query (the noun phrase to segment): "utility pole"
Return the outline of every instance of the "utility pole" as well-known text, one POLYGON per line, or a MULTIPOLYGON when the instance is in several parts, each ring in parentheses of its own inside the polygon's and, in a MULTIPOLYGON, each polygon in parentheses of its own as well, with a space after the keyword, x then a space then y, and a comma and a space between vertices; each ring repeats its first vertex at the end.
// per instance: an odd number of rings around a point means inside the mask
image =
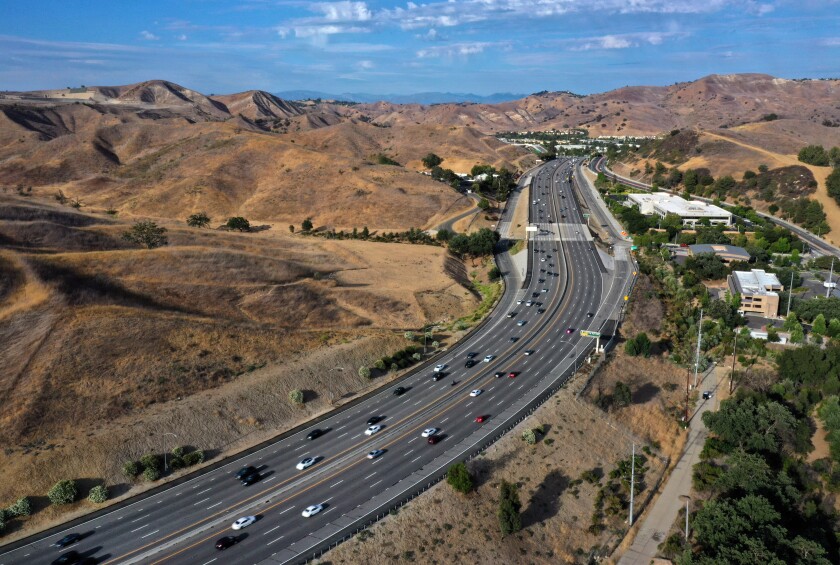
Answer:
POLYGON ((736 332, 735 334, 733 352, 732 369, 730 374, 729 383, 729 394, 731 395, 733 388, 733 383, 734 379, 736 358, 737 344, 737 339, 738 333, 736 332))
POLYGON ((824 283, 826 287, 826 297, 827 299, 830 295, 831 289, 832 288, 833 270, 834 259, 832 256, 832 259, 830 275, 828 283, 824 283))
POLYGON ((633 526, 634 498, 634 480, 635 458, 635 442, 632 445, 631 470, 631 485, 630 494, 629 517, 629 526, 633 526))
POLYGON ((697 387, 698 374, 699 364, 700 351, 702 335, 702 328, 703 310, 701 307, 700 313, 700 317, 698 325, 698 339, 697 343, 695 363, 694 382, 694 387, 697 387))
POLYGON ((690 377, 691 373, 690 366, 687 366, 686 384, 685 405, 685 412, 683 420, 686 424, 688 423, 689 413, 689 399, 690 381, 690 377))
POLYGON ((793 286, 794 272, 792 269, 791 275, 791 279, 788 291, 789 296, 788 299, 787 310, 786 317, 789 316, 792 296, 793 286))

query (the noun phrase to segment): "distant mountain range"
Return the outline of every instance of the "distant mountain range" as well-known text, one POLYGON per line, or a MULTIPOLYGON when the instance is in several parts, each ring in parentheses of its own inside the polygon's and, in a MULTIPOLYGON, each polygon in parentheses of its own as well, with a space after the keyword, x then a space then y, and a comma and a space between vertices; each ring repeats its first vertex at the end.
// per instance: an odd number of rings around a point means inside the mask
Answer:
POLYGON ((420 104, 424 105, 467 102, 491 104, 516 100, 524 98, 526 94, 502 93, 496 93, 485 96, 469 93, 457 93, 425 92, 410 94, 382 94, 354 93, 332 94, 318 91, 304 90, 291 90, 274 93, 278 97, 288 100, 303 100, 312 99, 331 100, 348 102, 369 103, 384 101, 399 104, 420 104))

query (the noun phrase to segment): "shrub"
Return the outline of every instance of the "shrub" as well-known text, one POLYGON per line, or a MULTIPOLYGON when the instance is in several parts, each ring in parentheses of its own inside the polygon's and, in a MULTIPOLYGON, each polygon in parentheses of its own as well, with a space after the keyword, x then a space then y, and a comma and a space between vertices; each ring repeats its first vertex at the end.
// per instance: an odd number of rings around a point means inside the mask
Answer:
POLYGON ((295 390, 290 391, 288 395, 290 402, 297 405, 302 405, 304 402, 304 396, 302 391, 298 389, 293 389, 295 390))
POLYGON ((173 455, 168 461, 169 468, 173 470, 178 470, 182 469, 186 467, 183 457, 179 456, 173 455))
POLYGON ((629 406, 632 400, 632 394, 629 386, 621 381, 617 381, 615 386, 613 396, 614 404, 621 407, 629 406))
POLYGON ((410 331, 406 331, 404 334, 405 339, 410 341, 414 341, 416 337, 414 332, 410 331))
POLYGON ((190 466, 198 464, 204 462, 205 458, 203 450, 197 450, 187 454, 183 456, 183 460, 186 466, 190 466))
POLYGON ((250 224, 248 220, 243 217, 232 217, 227 220, 226 225, 230 230, 236 230, 241 232, 250 231, 250 224))
POLYGON ((144 469, 145 470, 150 468, 159 471, 162 469, 162 461, 161 457, 155 454, 147 454, 140 458, 140 462, 144 469))
POLYGON ((185 448, 182 446, 177 446, 171 450, 171 454, 177 457, 181 457, 183 456, 185 452, 185 448))
POLYGON ((500 528, 503 535, 507 535, 515 533, 521 530, 522 525, 520 512, 521 506, 516 485, 507 482, 502 480, 500 486, 500 493, 499 506, 497 512, 500 528))
POLYGON ((394 372, 398 371, 400 367, 399 366, 397 363, 392 363, 390 367, 390 370, 394 372))
POLYGON ((153 249, 167 244, 168 240, 165 234, 167 229, 163 227, 159 227, 155 222, 149 221, 141 221, 134 224, 131 229, 122 234, 122 238, 127 241, 144 246, 148 249, 153 249))
POLYGON ((190 227, 203 228, 209 224, 211 220, 206 212, 200 212, 198 213, 192 214, 187 218, 186 222, 190 227))
POLYGON ((522 432, 522 439, 529 445, 535 445, 537 440, 535 431, 532 429, 528 429, 522 432))
MULTIPOLYGON (((30 499, 27 497, 20 498, 5 511, 9 517, 29 516, 32 511, 32 507, 30 499)), ((3 521, 5 517, 0 517, 0 521, 3 521)))
POLYGON ((361 366, 358 371, 360 378, 365 379, 370 379, 371 377, 371 369, 365 366, 361 366))
POLYGON ((97 485, 90 489, 88 497, 88 500, 96 504, 100 504, 105 502, 109 498, 109 494, 107 488, 103 485, 97 485))
POLYGON ((77 488, 74 480, 63 480, 58 482, 48 491, 47 496, 51 503, 51 504, 56 505, 68 504, 75 501, 77 494, 77 488))
POLYGON ((160 478, 161 474, 160 470, 156 468, 152 467, 146 467, 143 472, 142 475, 144 479, 150 482, 156 481, 160 478))
POLYGON ((419 353, 414 353, 411 358, 415 361, 419 361, 422 359, 422 355, 419 353))
POLYGON ((123 473, 127 478, 132 479, 136 478, 141 471, 140 465, 137 462, 131 461, 124 463, 122 470, 123 473))
POLYGON ((311 218, 307 218, 302 222, 302 226, 301 226, 303 231, 309 231, 313 229, 313 224, 311 220, 311 218))
POLYGON ((378 359, 374 364, 374 368, 375 368, 380 371, 385 370, 385 363, 383 359, 378 359))
POLYGON ((447 473, 447 483, 455 490, 463 494, 466 494, 472 491, 474 486, 474 481, 466 466, 462 461, 451 465, 447 473))

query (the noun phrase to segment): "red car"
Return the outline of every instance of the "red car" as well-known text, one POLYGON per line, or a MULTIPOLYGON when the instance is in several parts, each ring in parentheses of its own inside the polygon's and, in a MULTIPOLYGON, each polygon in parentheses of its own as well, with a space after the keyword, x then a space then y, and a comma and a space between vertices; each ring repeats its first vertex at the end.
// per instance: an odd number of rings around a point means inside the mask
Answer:
POLYGON ((482 415, 477 417, 476 416, 475 421, 477 423, 482 423, 486 421, 487 416, 482 415))
POLYGON ((430 435, 427 440, 428 444, 432 444, 433 445, 438 443, 442 438, 440 435, 430 435))
POLYGON ((510 372, 508 375, 509 378, 515 378, 517 375, 517 373, 515 372, 510 372))
POLYGON ((568 334, 572 334, 574 332, 574 328, 569 327, 569 328, 566 329, 565 333, 568 334))

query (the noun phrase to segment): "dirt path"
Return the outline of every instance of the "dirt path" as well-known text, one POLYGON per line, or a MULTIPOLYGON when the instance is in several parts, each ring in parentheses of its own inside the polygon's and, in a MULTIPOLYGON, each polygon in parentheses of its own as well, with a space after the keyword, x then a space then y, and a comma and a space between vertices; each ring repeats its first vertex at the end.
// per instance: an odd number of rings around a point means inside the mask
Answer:
POLYGON ((748 143, 715 133, 704 131, 703 135, 737 145, 744 148, 761 154, 775 161, 781 166, 804 166, 811 171, 818 183, 818 187, 813 197, 822 204, 826 215, 826 220, 831 229, 831 233, 823 238, 833 244, 836 244, 835 238, 840 238, 840 207, 834 199, 828 195, 825 182, 828 175, 831 171, 831 167, 818 167, 800 162, 795 155, 780 154, 748 143))

